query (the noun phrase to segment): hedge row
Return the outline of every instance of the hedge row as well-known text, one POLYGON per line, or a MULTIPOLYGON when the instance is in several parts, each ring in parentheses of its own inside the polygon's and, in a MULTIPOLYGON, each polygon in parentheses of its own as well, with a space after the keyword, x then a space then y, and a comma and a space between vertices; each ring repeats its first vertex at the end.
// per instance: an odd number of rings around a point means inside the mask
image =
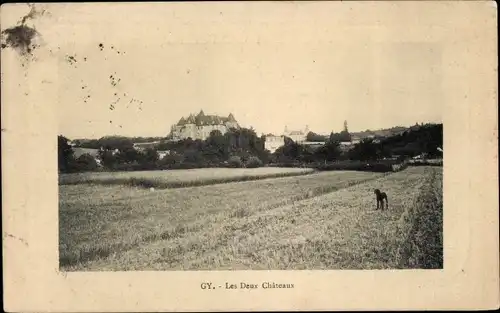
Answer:
POLYGON ((305 167, 314 168, 321 171, 358 171, 381 172, 389 172, 398 171, 402 170, 407 167, 406 163, 393 160, 382 160, 380 161, 372 161, 368 162, 364 161, 343 161, 324 163, 280 163, 272 164, 272 166, 283 167, 305 167))

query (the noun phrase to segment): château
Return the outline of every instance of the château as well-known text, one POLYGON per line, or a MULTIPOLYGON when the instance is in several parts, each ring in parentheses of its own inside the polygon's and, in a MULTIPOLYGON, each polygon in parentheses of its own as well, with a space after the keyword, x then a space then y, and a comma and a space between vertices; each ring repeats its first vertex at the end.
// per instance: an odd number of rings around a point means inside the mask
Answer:
POLYGON ((171 135, 173 140, 180 140, 190 138, 194 140, 198 139, 205 140, 209 137, 211 132, 218 129, 222 134, 226 133, 229 129, 234 128, 238 129, 240 126, 231 112, 227 117, 215 115, 207 115, 206 116, 202 109, 197 115, 191 114, 186 118, 185 117, 181 117, 177 124, 171 126, 171 135))

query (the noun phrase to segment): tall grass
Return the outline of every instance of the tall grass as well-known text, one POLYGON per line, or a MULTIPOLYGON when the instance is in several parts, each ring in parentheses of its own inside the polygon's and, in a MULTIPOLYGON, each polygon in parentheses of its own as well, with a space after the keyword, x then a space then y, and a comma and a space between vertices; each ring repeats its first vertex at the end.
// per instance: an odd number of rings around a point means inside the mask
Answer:
POLYGON ((61 244, 59 248, 60 252, 60 266, 70 266, 79 263, 84 263, 96 259, 109 257, 114 254, 138 247, 139 245, 160 240, 167 240, 177 238, 188 232, 198 231, 196 226, 187 227, 185 226, 179 225, 170 229, 168 229, 159 231, 149 234, 135 236, 131 241, 125 242, 120 242, 111 244, 95 245, 84 245, 78 250, 69 249, 66 245, 61 244))
POLYGON ((442 257, 442 211, 442 185, 440 168, 413 167, 397 173, 339 172, 322 172, 311 175, 180 189, 168 189, 153 193, 141 188, 125 188, 121 186, 60 186, 60 265, 63 270, 139 270, 292 269, 377 269, 400 268, 437 268, 442 257), (390 197, 389 210, 375 210, 373 188, 382 188, 390 197))
POLYGON ((264 179, 306 175, 317 172, 313 169, 305 168, 306 169, 284 170, 272 168, 268 173, 265 169, 257 169, 247 170, 244 172, 236 170, 229 170, 235 172, 231 174, 228 170, 212 169, 212 177, 206 175, 207 169, 199 171, 200 175, 196 176, 193 171, 188 172, 181 170, 177 170, 173 175, 171 170, 166 172, 162 171, 138 172, 132 174, 124 173, 101 175, 97 174, 77 175, 70 174, 60 178, 59 185, 93 184, 106 185, 122 185, 134 187, 164 189, 192 187, 219 184, 235 182, 240 182, 264 179), (185 178, 182 174, 188 174, 185 178))
MULTIPOLYGON (((152 270, 216 270, 239 269, 266 270, 289 269, 380 269, 397 268, 394 256, 398 246, 387 244, 389 239, 393 237, 397 222, 406 206, 412 205, 419 192, 426 170, 422 168, 411 168, 407 173, 399 172, 384 177, 380 174, 375 174, 378 178, 365 183, 283 205, 267 205, 261 208, 248 204, 232 209, 221 211, 221 214, 200 216, 200 221, 205 225, 197 232, 189 233, 175 240, 151 242, 127 251, 113 258, 97 259, 82 266, 87 269, 100 269, 104 266, 117 269, 152 270), (389 193, 391 201, 390 209, 386 211, 375 211, 372 190, 381 186, 389 193), (179 252, 173 258, 171 254, 165 257, 158 254, 165 247, 179 252)), ((348 172, 349 176, 370 175, 363 172, 348 172)), ((318 175, 336 175, 339 172, 324 172, 318 175)), ((269 199, 273 193, 263 194, 261 199, 269 199)), ((307 193, 313 188, 301 189, 307 193)), ((307 176, 300 179, 310 179, 314 176, 307 176)))
POLYGON ((163 181, 158 179, 136 178, 121 178, 95 181, 95 183, 106 185, 125 185, 133 187, 141 187, 148 188, 153 187, 159 189, 184 188, 191 187, 202 186, 235 182, 241 182, 274 178, 308 175, 314 173, 314 171, 305 171, 301 172, 291 172, 270 174, 258 175, 250 175, 230 177, 207 179, 184 181, 163 181))
POLYGON ((275 165, 280 167, 297 168, 305 167, 306 166, 321 171, 355 171, 376 172, 383 173, 392 172, 396 172, 404 169, 407 167, 407 163, 395 160, 382 160, 370 161, 348 160, 341 160, 337 161, 323 163, 319 162, 311 163, 280 163, 275 165))
POLYGON ((384 174, 357 172, 323 172, 312 175, 304 175, 296 177, 287 177, 230 184, 194 187, 188 190, 168 189, 152 193, 141 188, 125 188, 121 186, 72 185, 60 186, 60 212, 59 217, 60 265, 65 268, 83 268, 87 262, 99 259, 108 259, 151 242, 171 242, 180 235, 184 237, 188 235, 175 228, 181 224, 189 234, 197 234, 202 237, 213 231, 211 227, 222 225, 231 220, 245 220, 263 212, 309 198, 381 177, 384 174))
POLYGON ((402 240, 397 252, 398 267, 403 268, 443 269, 443 214, 442 191, 442 172, 433 171, 424 184, 413 206, 409 206, 402 215, 399 222, 399 235, 402 240))

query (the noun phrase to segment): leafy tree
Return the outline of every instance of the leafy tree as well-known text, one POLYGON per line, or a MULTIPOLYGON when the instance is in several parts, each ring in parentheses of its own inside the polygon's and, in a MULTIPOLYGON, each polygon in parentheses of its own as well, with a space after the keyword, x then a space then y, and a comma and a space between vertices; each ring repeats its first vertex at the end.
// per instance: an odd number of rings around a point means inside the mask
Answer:
POLYGON ((443 124, 425 124, 413 129, 407 130, 402 133, 383 139, 380 144, 387 153, 405 156, 408 157, 414 156, 423 153, 427 153, 431 157, 438 157, 442 156, 441 152, 436 148, 442 147, 443 141, 443 124))
POLYGON ((350 142, 351 140, 351 135, 348 133, 341 133, 340 135, 342 143, 343 142, 350 142))
POLYGON ((154 148, 147 148, 143 153, 143 155, 142 162, 148 164, 152 164, 158 161, 159 157, 159 156, 157 152, 154 148))
POLYGON ((159 160, 158 163, 160 166, 164 166, 169 167, 176 165, 181 164, 183 160, 183 157, 179 155, 173 154, 169 154, 171 155, 166 155, 163 159, 159 160))
POLYGON ((353 149, 349 151, 349 158, 352 160, 359 160, 363 161, 370 160, 374 160, 378 158, 380 154, 379 154, 377 145, 372 141, 374 140, 370 138, 366 138, 362 140, 362 141, 355 145, 353 149))
POLYGON ((188 163, 195 164, 199 164, 204 163, 205 160, 202 154, 199 150, 195 149, 191 149, 186 151, 185 150, 183 162, 188 163))
POLYGON ((296 160, 298 157, 300 153, 300 146, 288 137, 285 137, 285 144, 277 149, 275 152, 276 155, 281 156, 281 159, 285 159, 296 160), (282 157, 287 157, 285 158, 282 157))
POLYGON ((261 160, 257 157, 255 156, 253 156, 249 158, 246 164, 246 167, 249 168, 254 168, 261 167, 263 164, 261 160))
POLYGON ((306 140, 310 142, 326 142, 328 138, 322 135, 317 134, 313 132, 309 132, 306 136, 306 140))
POLYGON ((59 171, 64 172, 66 172, 70 170, 71 163, 74 159, 74 152, 72 148, 68 143, 69 140, 65 137, 59 134, 58 139, 58 165, 59 171))
POLYGON ((316 160, 327 161, 333 161, 338 159, 341 154, 340 146, 339 142, 331 137, 334 140, 329 140, 326 144, 319 148, 314 152, 314 155, 316 160))
POLYGON ((114 167, 114 165, 118 163, 118 158, 114 155, 112 150, 106 149, 100 149, 98 153, 100 160, 101 158, 102 165, 106 167, 106 168, 110 168, 110 169, 114 167))
MULTIPOLYGON (((105 148, 109 150, 120 149, 120 150, 133 147, 133 142, 134 144, 133 138, 124 137, 120 136, 106 136, 99 139, 83 140, 78 140, 79 147, 85 148, 100 149, 101 147, 105 148)), ((147 138, 142 138, 137 142, 142 142, 147 138)))
POLYGON ((205 143, 203 147, 203 151, 204 155, 207 159, 212 161, 225 160, 227 157, 228 150, 228 146, 225 138, 219 130, 213 130, 210 134, 205 143))
POLYGON ((232 156, 228 159, 228 163, 230 167, 238 168, 243 167, 243 163, 240 157, 238 156, 232 156))
POLYGON ((125 164, 129 164, 139 162, 141 161, 141 153, 132 147, 125 147, 121 149, 120 148, 116 156, 118 163, 125 164))
POLYGON ((309 146, 300 145, 300 150, 299 161, 306 163, 310 163, 315 161, 316 159, 314 150, 309 146))
POLYGON ((98 165, 94 157, 89 154, 84 154, 82 155, 76 159, 75 163, 73 166, 75 171, 92 171, 98 168, 98 165))
POLYGON ((262 148, 262 151, 258 151, 256 156, 265 164, 269 163, 271 161, 272 155, 269 151, 262 148))

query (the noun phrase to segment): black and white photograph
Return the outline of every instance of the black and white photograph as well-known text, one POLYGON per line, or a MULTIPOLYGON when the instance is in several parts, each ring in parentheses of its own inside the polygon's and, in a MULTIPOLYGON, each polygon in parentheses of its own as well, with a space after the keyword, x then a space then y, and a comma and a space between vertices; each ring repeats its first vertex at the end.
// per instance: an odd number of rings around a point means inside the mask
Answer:
MULTIPOLYGON (((445 218, 468 223, 463 211, 452 207, 456 191, 446 188, 445 180, 462 191, 479 186, 456 178, 459 162, 468 162, 489 152, 479 146, 479 137, 463 135, 474 128, 465 119, 445 117, 450 113, 479 116, 453 105, 455 101, 477 101, 474 91, 459 81, 467 76, 455 68, 464 65, 449 56, 467 51, 455 37, 461 9, 450 15, 448 25, 423 5, 387 5, 375 15, 368 12, 371 5, 307 1, 275 2, 211 2, 56 4, 20 4, 11 7, 9 19, 2 11, 2 55, 19 69, 18 96, 29 98, 30 118, 48 129, 39 129, 54 145, 44 148, 51 156, 36 151, 34 143, 26 147, 35 161, 25 167, 40 176, 35 184, 44 189, 57 176, 56 187, 46 191, 58 200, 51 233, 58 235, 41 250, 57 245, 51 271, 59 275, 117 273, 180 273, 240 272, 261 274, 257 280, 228 279, 195 281, 197 290, 295 289, 304 287, 299 280, 264 277, 268 271, 336 271, 358 275, 375 269, 379 273, 399 270, 464 271, 449 260, 445 239, 454 246, 459 223, 448 235, 445 218), (37 170, 44 161, 50 170, 37 170), (47 109, 37 109, 37 105, 51 106, 47 109)), ((27 238, 11 232, 3 236, 32 250, 36 247, 27 238)), ((463 25, 464 38, 479 38, 477 22, 463 25)), ((10 120, 28 124, 21 114, 10 113, 10 120)), ((35 142, 34 128, 27 126, 24 136, 35 142)), ((466 239, 456 253, 468 248, 466 239)), ((461 235, 474 235, 465 226, 461 235)), ((34 199, 23 204, 37 207, 34 199)), ((449 9, 437 6, 441 13, 449 9)))

